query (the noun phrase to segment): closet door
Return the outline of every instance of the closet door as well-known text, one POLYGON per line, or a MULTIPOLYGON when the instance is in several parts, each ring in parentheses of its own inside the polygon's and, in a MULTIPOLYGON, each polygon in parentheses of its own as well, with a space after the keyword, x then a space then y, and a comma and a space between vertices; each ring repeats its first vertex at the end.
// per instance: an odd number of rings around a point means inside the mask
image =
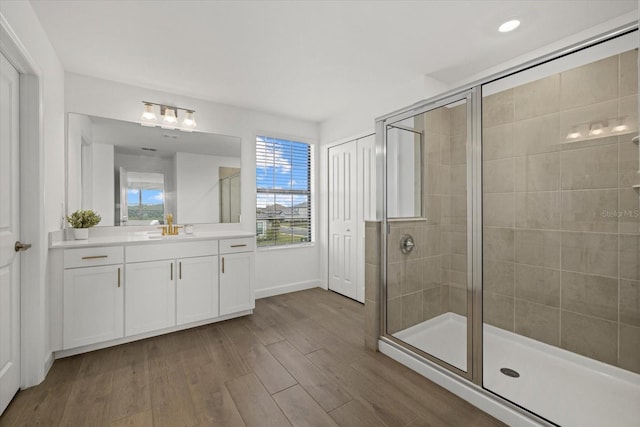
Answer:
POLYGON ((357 298, 357 197, 357 160, 356 153, 357 149, 356 140, 351 142, 330 148, 329 153, 329 289, 354 299, 357 298))
POLYGON ((370 135, 356 140, 357 146, 357 181, 355 190, 357 195, 357 290, 356 300, 364 303, 365 277, 365 221, 376 221, 376 193, 375 180, 376 164, 375 135, 370 135))

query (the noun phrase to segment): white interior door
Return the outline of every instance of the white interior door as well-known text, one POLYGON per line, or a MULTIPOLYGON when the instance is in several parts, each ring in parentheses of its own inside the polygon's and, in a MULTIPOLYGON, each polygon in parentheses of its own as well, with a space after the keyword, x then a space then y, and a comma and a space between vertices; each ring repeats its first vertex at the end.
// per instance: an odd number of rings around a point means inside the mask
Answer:
POLYGON ((375 145, 375 135, 368 136, 357 140, 357 181, 356 185, 357 201, 357 292, 356 299, 364 304, 365 278, 365 221, 371 221, 376 220, 376 204, 375 181, 376 162, 375 145))
POLYGON ((0 55, 0 126, 0 265, 0 414, 4 411, 20 386, 20 293, 20 255, 14 249, 19 237, 19 120, 18 116, 19 110, 19 77, 17 72, 4 56, 0 55))
POLYGON ((329 148, 329 289, 354 299, 357 298, 357 204, 357 174, 356 141, 329 148))

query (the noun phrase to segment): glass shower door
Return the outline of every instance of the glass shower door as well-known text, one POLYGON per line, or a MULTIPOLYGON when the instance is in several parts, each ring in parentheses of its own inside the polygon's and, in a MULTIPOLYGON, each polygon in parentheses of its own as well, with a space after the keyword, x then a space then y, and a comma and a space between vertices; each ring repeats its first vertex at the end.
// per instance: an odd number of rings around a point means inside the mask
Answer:
POLYGON ((470 97, 464 95, 426 108, 420 114, 410 113, 387 120, 385 124, 386 152, 386 215, 388 228, 386 250, 386 335, 433 361, 464 376, 471 377, 471 327, 470 236, 469 145, 470 97))

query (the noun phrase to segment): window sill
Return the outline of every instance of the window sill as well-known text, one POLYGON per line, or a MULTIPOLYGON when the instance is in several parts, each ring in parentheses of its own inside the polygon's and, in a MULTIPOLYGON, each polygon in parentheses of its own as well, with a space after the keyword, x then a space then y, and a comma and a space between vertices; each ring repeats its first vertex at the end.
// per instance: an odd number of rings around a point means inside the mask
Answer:
POLYGON ((307 243, 294 244, 284 245, 264 246, 264 247, 257 246, 256 250, 259 252, 266 251, 264 252, 270 251, 287 250, 309 248, 316 246, 315 242, 309 242, 307 243))

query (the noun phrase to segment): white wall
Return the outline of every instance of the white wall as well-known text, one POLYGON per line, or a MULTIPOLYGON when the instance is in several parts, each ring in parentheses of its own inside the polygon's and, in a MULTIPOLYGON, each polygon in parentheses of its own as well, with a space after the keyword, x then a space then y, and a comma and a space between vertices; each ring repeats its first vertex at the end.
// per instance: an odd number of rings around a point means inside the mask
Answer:
MULTIPOLYGON (((266 135, 307 142, 314 144, 318 143, 318 125, 313 122, 294 119, 261 112, 243 109, 198 99, 71 73, 65 73, 65 103, 66 111, 133 122, 139 122, 142 111, 142 100, 181 106, 195 109, 199 131, 238 136, 242 139, 241 155, 242 211, 240 227, 244 230, 255 232, 255 135, 266 135)), ((256 257, 256 289, 259 296, 261 290, 278 286, 285 286, 297 283, 308 283, 321 284, 321 275, 318 265, 319 251, 318 244, 292 250, 283 249, 271 250, 258 250, 256 257), (291 266, 301 266, 299 271, 292 271, 291 266)), ((222 230, 238 228, 237 224, 216 224, 214 228, 222 230)))
MULTIPOLYGON (((65 196, 64 182, 65 172, 64 167, 65 145, 64 125, 65 121, 64 108, 64 71, 58 58, 29 3, 25 2, 3 1, 0 4, 0 18, 8 27, 25 51, 30 61, 37 70, 40 81, 40 110, 42 127, 39 132, 42 139, 40 156, 42 164, 42 177, 36 184, 38 188, 28 188, 23 191, 36 191, 44 207, 41 224, 47 232, 58 229, 62 222, 62 206, 65 196)), ((48 262, 47 235, 27 237, 32 245, 31 254, 25 253, 23 260, 33 257, 37 266, 37 272, 30 272, 28 283, 23 281, 21 290, 23 299, 21 320, 23 364, 22 387, 38 384, 44 377, 50 358, 48 320, 48 262)), ((39 226, 35 226, 26 228, 38 230, 39 226)))
MULTIPOLYGON (((82 149, 83 141, 90 145, 92 141, 92 127, 91 122, 87 116, 72 115, 68 117, 69 125, 69 129, 72 129, 68 136, 68 158, 73 160, 69 162, 68 175, 69 188, 74 189, 67 195, 67 212, 73 212, 86 206, 85 193, 85 188, 82 184, 82 180, 86 177, 82 177, 82 149)), ((88 188, 86 192, 89 193, 88 188)))
POLYGON ((180 223, 218 223, 220 219, 220 202, 219 167, 241 167, 241 161, 236 157, 226 157, 178 152, 176 156, 177 212, 176 220, 180 223))
POLYGON ((93 143, 91 152, 92 156, 90 176, 92 176, 91 183, 91 194, 94 195, 91 205, 93 210, 102 216, 101 223, 103 226, 113 224, 115 208, 114 203, 115 198, 114 179, 114 146, 109 144, 103 144, 93 143))

